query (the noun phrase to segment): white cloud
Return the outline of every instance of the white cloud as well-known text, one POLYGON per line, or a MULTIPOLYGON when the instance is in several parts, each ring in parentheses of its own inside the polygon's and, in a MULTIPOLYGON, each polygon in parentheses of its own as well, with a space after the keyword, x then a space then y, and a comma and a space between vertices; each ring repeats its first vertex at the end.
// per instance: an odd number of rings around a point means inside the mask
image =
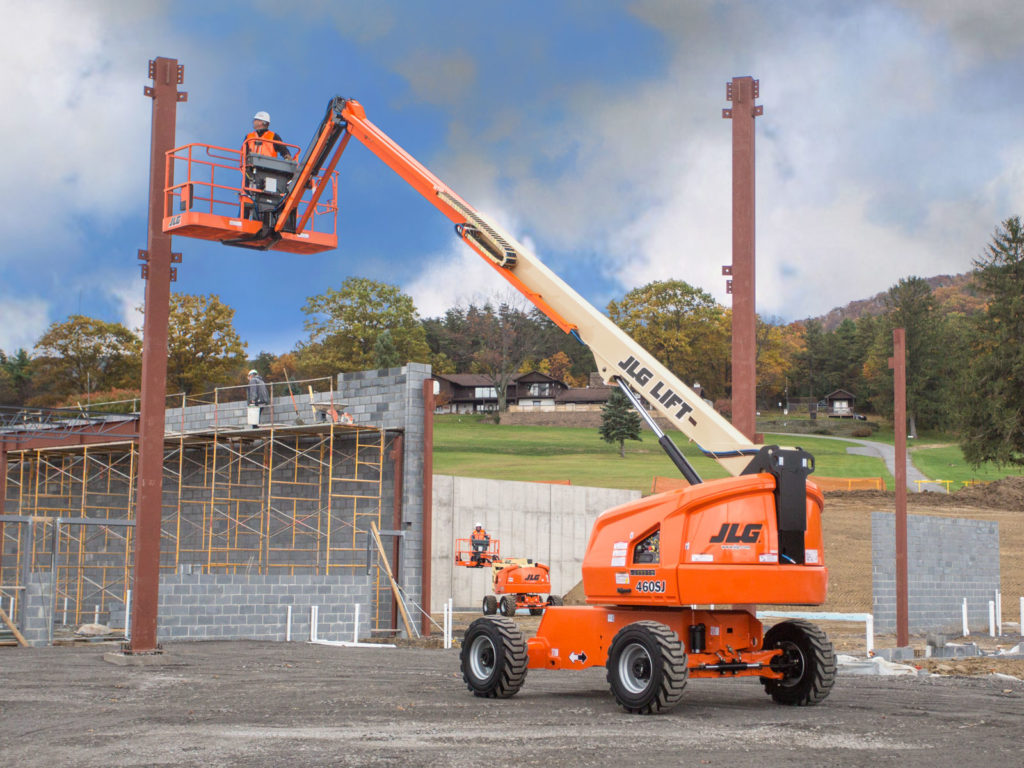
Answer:
POLYGON ((124 207, 145 192, 149 138, 147 109, 140 107, 142 86, 146 83, 145 64, 149 57, 138 34, 160 10, 162 3, 93 2, 85 3, 68 0, 28 3, 0 1, 0 14, 6 20, 0 48, 0 103, 5 104, 4 119, 0 124, 0 144, 7 148, 4 171, 11 184, 0 212, 0 226, 13 240, 38 248, 44 243, 52 252, 70 247, 74 241, 73 218, 75 214, 108 221, 124 215, 124 207))
POLYGON ((144 318, 141 309, 144 303, 145 281, 141 280, 136 277, 123 277, 119 279, 111 279, 103 282, 105 290, 118 307, 119 316, 118 320, 130 330, 141 336, 141 332, 144 318))
POLYGON ((37 298, 17 298, 7 295, 0 295, 0 349, 9 354, 22 347, 30 351, 49 325, 49 304, 45 300, 37 298))
POLYGON ((881 2, 837 8, 828 5, 783 12, 764 3, 680 3, 652 0, 632 5, 635 15, 663 35, 671 47, 671 59, 663 74, 612 93, 587 83, 577 83, 561 104, 561 122, 520 125, 501 156, 487 161, 486 142, 502 143, 483 130, 476 138, 454 129, 445 165, 459 182, 521 214, 523 222, 553 249, 598 253, 598 267, 625 291, 654 279, 682 278, 729 304, 721 268, 731 262, 731 124, 720 117, 729 75, 751 74, 760 79, 765 116, 757 119, 757 212, 758 312, 795 320, 884 290, 905 276, 965 272, 996 223, 1012 212, 1007 203, 1024 203, 1024 167, 1009 150, 995 175, 975 159, 997 153, 1004 136, 969 132, 985 114, 948 116, 960 95, 947 40, 895 5, 881 2), (764 42, 753 49, 737 45, 747 34, 764 42))
MULTIPOLYGON (((471 304, 481 305, 489 300, 509 302, 518 307, 509 291, 518 297, 518 292, 510 288, 480 256, 467 245, 459 241, 453 241, 450 247, 444 251, 428 257, 418 277, 405 285, 403 290, 412 297, 421 318, 441 316, 450 308, 467 306, 471 304)), ((532 252, 536 246, 528 236, 516 234, 516 220, 502 211, 481 206, 478 210, 499 224, 532 252)))

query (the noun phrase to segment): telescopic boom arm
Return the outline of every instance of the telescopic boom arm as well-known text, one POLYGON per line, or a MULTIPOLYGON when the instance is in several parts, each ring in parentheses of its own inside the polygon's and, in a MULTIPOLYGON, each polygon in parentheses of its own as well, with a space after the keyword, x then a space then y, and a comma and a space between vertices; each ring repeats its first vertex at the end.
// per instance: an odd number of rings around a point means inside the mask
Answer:
MULTIPOLYGON (((563 331, 572 335, 591 349, 603 381, 644 398, 679 430, 733 475, 739 475, 759 449, 657 360, 545 266, 535 255, 481 211, 476 210, 366 118, 365 110, 357 101, 338 97, 330 102, 327 113, 305 156, 305 164, 278 214, 277 224, 279 228, 298 203, 304 185, 321 168, 334 148, 325 177, 334 169, 350 137, 355 137, 454 223, 457 235, 563 331)), ((676 446, 657 428, 661 445, 691 483, 700 481, 676 446)), ((642 414, 656 428, 657 424, 640 408, 642 414)))

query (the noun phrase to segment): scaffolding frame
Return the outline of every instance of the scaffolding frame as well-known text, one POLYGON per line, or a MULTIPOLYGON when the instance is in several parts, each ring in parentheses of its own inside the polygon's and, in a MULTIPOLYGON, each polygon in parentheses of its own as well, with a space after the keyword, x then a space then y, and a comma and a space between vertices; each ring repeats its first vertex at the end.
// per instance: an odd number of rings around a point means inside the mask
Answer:
MULTIPOLYGON (((216 422, 212 431, 169 433, 165 439, 160 572, 175 572, 185 565, 202 573, 303 574, 325 575, 363 568, 371 523, 381 527, 387 433, 383 428, 333 422, 288 426, 273 424, 254 429, 225 427, 216 422)), ((134 528, 114 526, 113 521, 134 520, 138 465, 138 444, 126 441, 8 451, 7 504, 20 514, 0 520, 0 595, 17 611, 28 572, 55 569, 54 616, 76 624, 124 604, 131 581, 134 528), (89 525, 54 524, 58 519, 63 523, 89 520, 89 525)), ((391 614, 388 587, 378 565, 371 579, 374 596, 373 626, 378 629, 391 614)))

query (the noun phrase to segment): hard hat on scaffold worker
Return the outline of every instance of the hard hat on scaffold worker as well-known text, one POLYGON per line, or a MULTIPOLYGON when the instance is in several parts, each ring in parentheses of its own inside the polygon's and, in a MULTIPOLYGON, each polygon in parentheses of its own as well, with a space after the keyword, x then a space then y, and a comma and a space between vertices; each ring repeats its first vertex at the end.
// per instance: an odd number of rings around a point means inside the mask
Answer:
POLYGON ((269 113, 261 110, 255 113, 253 119, 263 121, 269 124, 271 120, 269 113))

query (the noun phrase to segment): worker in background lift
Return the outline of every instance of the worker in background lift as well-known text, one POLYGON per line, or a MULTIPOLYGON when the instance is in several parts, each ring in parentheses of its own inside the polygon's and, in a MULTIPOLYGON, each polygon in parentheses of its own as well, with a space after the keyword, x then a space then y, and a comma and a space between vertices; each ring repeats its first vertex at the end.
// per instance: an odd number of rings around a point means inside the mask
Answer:
POLYGON ((489 536, 483 528, 482 524, 476 523, 473 533, 471 534, 472 556, 472 560, 475 564, 480 562, 482 554, 486 553, 489 546, 489 536))
POLYGON ((288 159, 292 156, 290 151, 279 135, 269 129, 270 123, 270 115, 264 111, 259 111, 253 116, 253 130, 245 138, 243 148, 243 156, 250 153, 255 153, 273 157, 279 156, 288 159))

